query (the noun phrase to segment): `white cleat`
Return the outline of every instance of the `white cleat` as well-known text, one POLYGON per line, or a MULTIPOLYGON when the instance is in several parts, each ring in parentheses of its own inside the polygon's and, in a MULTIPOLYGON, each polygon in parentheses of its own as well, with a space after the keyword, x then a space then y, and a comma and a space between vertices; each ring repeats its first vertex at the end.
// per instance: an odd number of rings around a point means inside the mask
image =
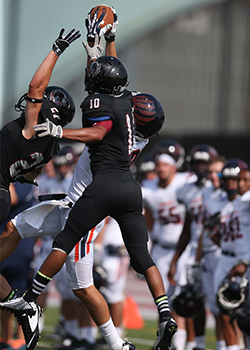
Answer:
POLYGON ((129 342, 128 343, 128 339, 125 338, 123 342, 122 350, 136 350, 136 346, 129 342))

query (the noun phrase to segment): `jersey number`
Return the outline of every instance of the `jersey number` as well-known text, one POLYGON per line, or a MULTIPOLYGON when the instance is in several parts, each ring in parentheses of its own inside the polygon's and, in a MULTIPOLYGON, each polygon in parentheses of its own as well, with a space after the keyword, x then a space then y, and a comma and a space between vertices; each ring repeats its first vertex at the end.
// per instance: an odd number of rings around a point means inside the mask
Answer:
POLYGON ((93 98, 95 99, 90 99, 90 107, 88 108, 92 109, 94 108, 96 109, 100 107, 100 99, 98 98, 93 98))

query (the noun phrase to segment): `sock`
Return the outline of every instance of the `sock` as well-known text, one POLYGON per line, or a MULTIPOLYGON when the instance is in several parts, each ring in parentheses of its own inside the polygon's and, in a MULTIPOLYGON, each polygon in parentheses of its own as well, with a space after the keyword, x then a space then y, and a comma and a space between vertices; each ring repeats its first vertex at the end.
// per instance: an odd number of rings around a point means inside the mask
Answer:
POLYGON ((6 296, 7 297, 0 301, 4 302, 8 300, 12 299, 15 293, 15 291, 13 290, 6 296))
POLYGON ((191 350, 196 347, 196 345, 195 341, 188 341, 186 345, 186 350, 191 350))
POLYGON ((124 331, 122 327, 116 327, 117 335, 118 333, 119 337, 123 338, 123 335, 124 331))
POLYGON ((159 323, 160 323, 171 317, 170 314, 170 310, 168 301, 168 297, 165 295, 163 295, 154 300, 157 307, 159 315, 159 323))
POLYGON ((206 348, 205 343, 205 336, 197 336, 199 337, 195 337, 196 347, 197 348, 201 349, 205 349, 206 348))
POLYGON ((27 301, 36 301, 39 296, 43 291, 47 285, 52 279, 52 278, 46 276, 39 271, 38 271, 36 275, 33 280, 31 287, 29 287, 28 291, 25 293, 24 298, 27 301))
POLYGON ((186 330, 184 329, 178 329, 178 332, 174 335, 173 340, 173 344, 176 350, 183 350, 185 349, 186 341, 186 330))
POLYGON ((227 349, 230 350, 239 350, 239 346, 235 344, 235 345, 228 346, 227 349))
POLYGON ((217 340, 216 345, 216 350, 225 350, 227 349, 226 345, 225 340, 217 340))
POLYGON ((98 327, 107 343, 110 349, 122 349, 123 340, 119 337, 114 326, 112 319, 110 318, 106 323, 98 327))
POLYGON ((95 343, 98 331, 98 329, 99 328, 90 326, 88 327, 81 327, 80 330, 79 334, 79 338, 78 338, 80 341, 84 339, 88 341, 89 343, 93 344, 95 343))
POLYGON ((78 336, 75 332, 77 329, 78 331, 78 320, 76 319, 66 320, 65 318, 64 324, 64 328, 67 334, 77 339, 77 335, 78 336))

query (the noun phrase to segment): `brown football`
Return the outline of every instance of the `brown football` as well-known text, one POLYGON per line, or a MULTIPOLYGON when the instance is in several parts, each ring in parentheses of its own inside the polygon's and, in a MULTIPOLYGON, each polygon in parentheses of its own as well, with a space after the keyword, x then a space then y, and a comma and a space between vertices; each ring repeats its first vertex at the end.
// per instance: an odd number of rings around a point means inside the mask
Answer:
MULTIPOLYGON (((92 20, 96 10, 97 10, 97 18, 100 18, 101 14, 104 12, 105 14, 102 21, 100 25, 101 28, 105 27, 108 23, 109 24, 113 25, 114 19, 114 15, 112 10, 109 6, 102 4, 101 5, 95 6, 91 11, 91 20, 92 20)), ((107 33, 109 32, 111 28, 107 31, 107 33)))

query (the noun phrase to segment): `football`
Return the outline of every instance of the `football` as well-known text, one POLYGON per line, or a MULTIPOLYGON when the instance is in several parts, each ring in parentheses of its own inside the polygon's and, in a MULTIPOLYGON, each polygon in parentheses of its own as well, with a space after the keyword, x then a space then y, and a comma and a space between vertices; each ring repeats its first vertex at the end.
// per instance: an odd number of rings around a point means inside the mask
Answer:
MULTIPOLYGON (((109 6, 102 4, 101 5, 95 6, 91 11, 91 21, 97 9, 97 19, 98 17, 99 19, 103 12, 105 13, 103 19, 100 24, 100 28, 102 28, 109 24, 110 24, 113 26, 114 19, 114 15, 112 10, 109 6)), ((110 31, 111 27, 110 28, 107 32, 107 33, 110 31)))

